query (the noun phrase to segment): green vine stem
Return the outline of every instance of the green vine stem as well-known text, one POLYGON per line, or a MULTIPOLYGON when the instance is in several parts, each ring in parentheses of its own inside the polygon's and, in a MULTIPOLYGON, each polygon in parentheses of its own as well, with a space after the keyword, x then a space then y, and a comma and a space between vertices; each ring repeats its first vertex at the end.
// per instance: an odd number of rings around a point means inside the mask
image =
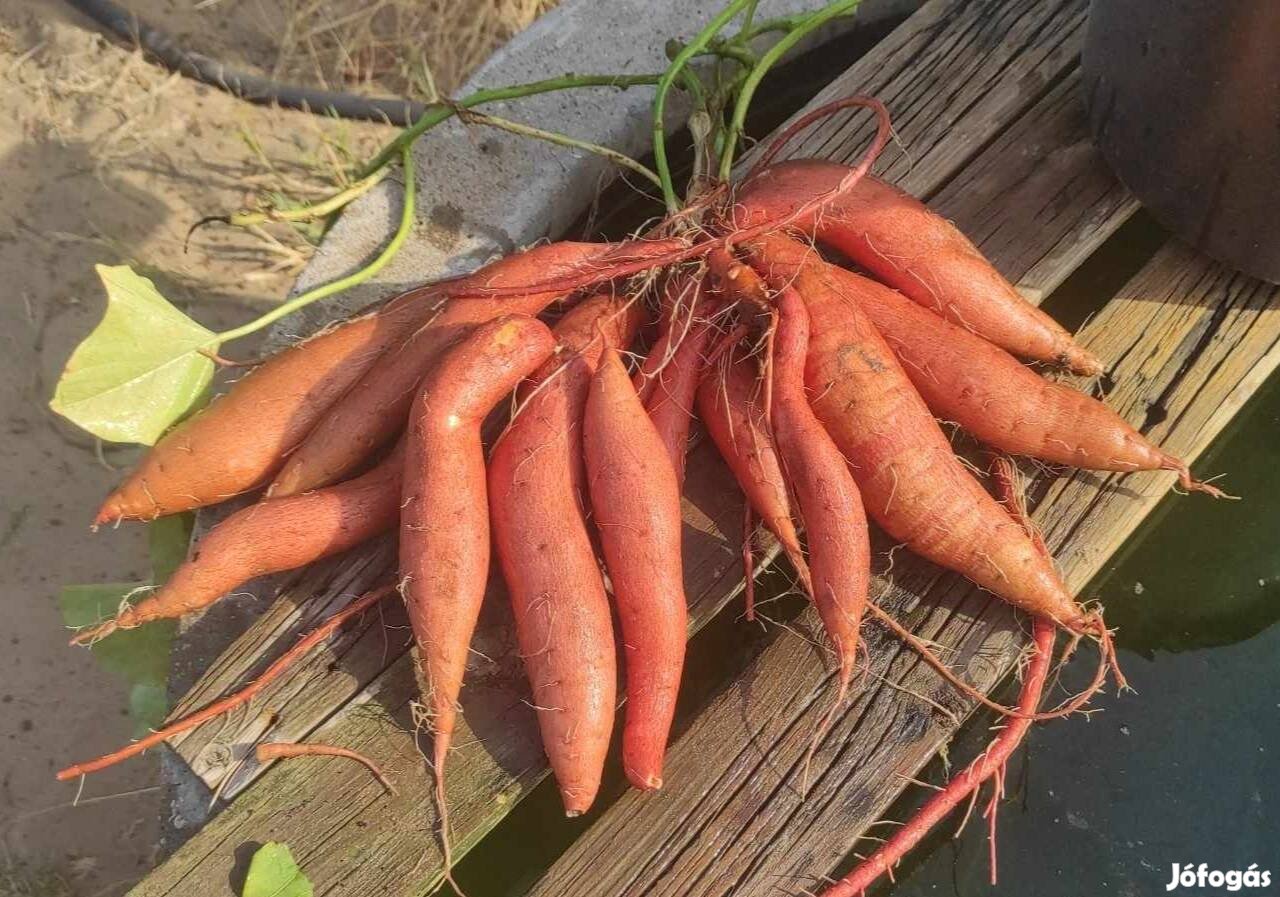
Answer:
POLYGON ((559 90, 590 87, 611 87, 623 89, 627 87, 658 84, 662 76, 654 74, 628 75, 583 75, 567 74, 559 77, 524 84, 479 90, 459 100, 434 104, 417 122, 405 129, 385 147, 379 153, 361 172, 361 177, 366 177, 384 166, 425 132, 454 116, 459 108, 468 109, 491 102, 520 98, 559 90))
POLYGON ((658 81, 653 106, 653 149, 657 173, 660 178, 664 201, 668 212, 679 211, 680 203, 672 180, 669 162, 666 155, 664 118, 666 99, 674 83, 691 59, 706 49, 708 45, 731 20, 747 5, 750 0, 733 0, 696 36, 681 49, 658 81))
POLYGON ((763 54, 747 76, 738 93, 720 161, 719 177, 727 182, 731 174, 736 144, 744 130, 746 116, 755 92, 765 75, 780 58, 806 36, 823 25, 839 17, 852 14, 860 4, 860 0, 838 0, 798 22, 763 54))
POLYGON ((365 267, 347 276, 312 289, 280 305, 256 319, 238 327, 218 334, 205 348, 216 349, 222 344, 258 331, 311 303, 364 283, 376 275, 397 253, 409 235, 414 221, 415 205, 415 183, 411 148, 405 145, 400 151, 404 175, 403 201, 400 221, 396 231, 382 251, 365 267))
POLYGON ((299 222, 320 219, 340 210, 373 187, 385 176, 390 162, 425 133, 463 111, 488 103, 567 89, 594 87, 612 87, 620 89, 658 83, 660 76, 656 74, 625 75, 577 75, 569 74, 552 79, 478 91, 458 101, 439 101, 432 104, 421 118, 386 145, 360 172, 360 178, 355 184, 316 203, 295 208, 237 212, 225 219, 230 225, 248 227, 274 221, 299 222))
POLYGON ((339 192, 316 203, 300 207, 283 209, 275 208, 259 211, 243 211, 232 214, 227 220, 230 225, 241 227, 249 227, 270 222, 303 222, 325 217, 334 212, 339 210, 380 183, 391 170, 387 167, 383 167, 339 192))
POLYGON ((661 187, 661 181, 655 172, 631 157, 617 150, 557 132, 547 130, 485 113, 463 109, 458 114, 463 122, 489 126, 518 135, 540 140, 560 146, 582 150, 602 157, 621 167, 639 174, 657 186, 661 187))

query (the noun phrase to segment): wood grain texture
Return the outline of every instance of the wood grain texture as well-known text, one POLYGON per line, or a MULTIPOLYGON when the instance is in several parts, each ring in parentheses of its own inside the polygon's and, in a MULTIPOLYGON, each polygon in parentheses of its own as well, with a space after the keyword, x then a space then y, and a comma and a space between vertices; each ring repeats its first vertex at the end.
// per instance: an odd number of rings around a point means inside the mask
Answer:
MULTIPOLYGON (((817 95, 808 108, 855 93, 874 95, 887 105, 898 140, 888 146, 873 170, 878 174, 926 200, 1006 128, 1010 122, 1073 69, 1082 44, 1087 4, 1076 0, 932 0, 817 95)), ((804 132, 784 151, 783 157, 814 157, 853 163, 869 143, 875 126, 871 115, 856 109, 837 113, 804 132)))
MULTIPOLYGON (((1019 1, 999 4, 934 0, 827 91, 883 90, 904 111, 897 130, 912 156, 912 166, 895 160, 905 186, 926 197, 945 189, 975 152, 987 147, 968 169, 984 173, 942 209, 966 228, 999 218, 1000 208, 1051 203, 1050 187, 1089 182, 1093 190, 1070 190, 1047 226, 989 233, 984 242, 1011 277, 1036 276, 1057 283, 1132 211, 1132 206, 1090 153, 1058 151, 1083 142, 1071 80, 1084 4, 1019 1), (964 140, 965 150, 936 131, 939 113, 964 140), (928 73, 917 73, 911 60, 927 60, 928 73), (1055 178, 1039 176, 1051 156, 1055 178)), ((408 659, 385 654, 382 632, 374 625, 335 644, 343 660, 325 651, 254 706, 286 708, 277 732, 352 747, 374 758, 397 783, 401 797, 389 800, 366 780, 325 761, 299 760, 278 767, 235 801, 134 891, 139 894, 225 892, 237 846, 250 841, 287 840, 322 894, 422 893, 437 881, 438 859, 426 777, 412 739, 409 706, 415 691, 408 659), (364 658, 353 673, 344 659, 364 658)), ((458 855, 485 835, 546 771, 517 666, 479 657, 463 695, 468 730, 459 734, 451 769, 450 804, 458 855)), ((694 452, 689 483, 696 489, 686 507, 686 555, 695 620, 700 624, 740 588, 736 556, 740 506, 736 491, 708 445, 694 452)), ((200 703, 245 678, 301 628, 293 593, 229 652, 190 703, 200 703)), ((262 730, 261 720, 253 714, 185 742, 181 749, 214 779, 230 765, 215 769, 207 758, 233 757, 262 730)), ((998 634, 982 648, 992 656, 966 658, 987 671, 974 680, 989 686, 1015 651, 1016 637, 1003 618, 972 620, 987 604, 979 597, 968 601, 956 616, 964 631, 995 626, 998 634)), ((489 601, 489 619, 475 646, 491 659, 513 656, 503 601, 489 601)), ((905 574, 909 562, 900 555, 897 582, 911 594, 923 593, 940 575, 924 565, 905 574)), ((847 127, 826 136, 827 154, 841 159, 858 153, 863 137, 847 127)), ((925 621, 926 632, 940 633, 953 615, 940 611, 925 621)), ((251 759, 233 782, 239 789, 257 774, 251 759)), ((811 649, 802 662, 818 674, 822 661, 811 649)), ((966 587, 948 578, 950 595, 963 596, 966 587)), ((691 773, 682 768, 669 776, 674 785, 691 773)))
MULTIPOLYGON (((863 690, 840 717, 807 771, 808 793, 801 797, 805 749, 825 709, 832 677, 822 674, 806 640, 786 635, 760 655, 735 685, 702 714, 668 754, 669 780, 682 785, 655 795, 626 794, 556 863, 532 893, 537 896, 642 895, 649 897, 749 897, 820 890, 822 878, 848 854, 925 762, 953 735, 957 724, 912 693, 954 710, 957 700, 937 675, 875 625, 866 632, 871 661, 863 690)), ((1114 383, 1108 402, 1139 427, 1154 407, 1169 415, 1158 426, 1142 427, 1149 436, 1189 460, 1203 451, 1280 361, 1280 289, 1230 272, 1177 242, 1166 247, 1117 295, 1082 333, 1081 340, 1108 364, 1114 383)), ((1104 475, 1079 472, 1052 482, 1034 514, 1071 588, 1080 590, 1159 502, 1173 482, 1173 474, 1104 475)), ((931 578, 921 563, 898 565, 881 599, 919 633, 940 642, 957 670, 985 691, 1013 660, 1021 639, 1011 637, 1011 612, 952 575, 931 578)), ((816 613, 808 611, 800 627, 816 631, 816 613)))

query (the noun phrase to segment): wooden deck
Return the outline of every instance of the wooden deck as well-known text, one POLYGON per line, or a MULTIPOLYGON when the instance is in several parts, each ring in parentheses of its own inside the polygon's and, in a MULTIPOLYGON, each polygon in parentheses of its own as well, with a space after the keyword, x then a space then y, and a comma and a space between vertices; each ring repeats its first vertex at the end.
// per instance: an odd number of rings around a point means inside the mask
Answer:
MULTIPOLYGON (((805 799, 796 788, 810 734, 827 705, 831 672, 824 658, 801 637, 782 633, 700 714, 672 748, 663 793, 623 795, 534 888, 537 895, 769 895, 800 892, 836 866, 924 763, 947 742, 971 707, 877 625, 864 629, 872 661, 865 688, 847 707, 813 760, 805 799), (906 692, 924 695, 950 711, 944 714, 906 692)), ((1053 291, 1133 214, 1138 206, 1102 165, 1086 135, 1077 62, 1085 18, 1085 0, 932 0, 814 100, 856 92, 877 94, 889 105, 900 140, 877 169, 954 220, 1033 302, 1053 291)), ((137 895, 230 893, 229 876, 247 844, 285 840, 321 895, 422 894, 439 884, 439 862, 429 778, 413 737, 407 708, 415 693, 399 610, 388 605, 385 615, 343 635, 256 700, 249 713, 190 733, 174 747, 230 805, 133 891, 137 895), (301 759, 265 772, 243 756, 268 729, 273 739, 311 739, 355 748, 378 761, 401 789, 394 799, 346 764, 301 759)), ((1175 242, 1164 247, 1088 322, 1081 340, 1108 364, 1109 403, 1155 440, 1190 460, 1203 450, 1280 361, 1280 290, 1228 272, 1175 242)), ((463 692, 464 717, 448 773, 456 855, 471 849, 547 772, 518 664, 514 649, 501 595, 494 595, 476 644, 478 660, 463 692)), ((898 552, 891 581, 880 577, 872 594, 917 632, 947 646, 955 668, 978 687, 989 690, 1005 675, 1025 640, 1011 612, 957 577, 898 552)), ((1081 473, 1039 483, 1036 516, 1070 585, 1081 590, 1174 482, 1170 474, 1105 475, 1081 473)), ((307 571, 213 667, 174 713, 184 713, 241 683, 294 638, 390 570, 390 544, 380 543, 307 571)), ((741 499, 710 445, 703 443, 691 455, 685 545, 693 630, 719 613, 741 587, 738 559, 741 499)), ((813 130, 792 153, 852 160, 870 135, 862 117, 841 115, 813 130)), ((806 614, 799 629, 818 625, 806 614)))

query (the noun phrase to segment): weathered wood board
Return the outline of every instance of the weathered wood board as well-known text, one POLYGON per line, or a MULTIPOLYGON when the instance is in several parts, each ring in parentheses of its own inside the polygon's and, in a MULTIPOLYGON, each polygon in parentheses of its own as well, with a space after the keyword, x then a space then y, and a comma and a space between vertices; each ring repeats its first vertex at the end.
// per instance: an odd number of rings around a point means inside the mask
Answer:
MULTIPOLYGON (((1134 210, 1134 203, 1099 164, 1085 136, 1073 69, 1084 16, 1082 2, 967 2, 934 0, 824 92, 824 96, 863 91, 886 98, 905 149, 889 153, 887 175, 935 204, 979 242, 1001 269, 1035 295, 1052 289, 1134 210)), ((553 871, 541 891, 715 893, 737 879, 764 894, 771 876, 826 872, 897 785, 891 773, 916 768, 951 734, 950 724, 884 687, 867 689, 826 743, 843 749, 819 755, 811 801, 802 806, 786 791, 815 714, 823 711, 823 658, 796 640, 782 639, 686 735, 674 751, 669 781, 683 783, 658 799, 625 797, 553 871), (693 841, 651 843, 643 838, 690 827, 698 831, 693 841), (769 841, 787 845, 785 871, 758 852, 769 841), (736 758, 720 757, 724 743, 747 745, 736 758), (622 830, 631 815, 649 820, 648 829, 622 830), (852 774, 870 762, 879 777, 852 774)), ((178 749, 210 783, 221 780, 278 710, 272 738, 307 738, 354 747, 376 758, 402 788, 394 801, 341 765, 299 760, 246 788, 257 772, 251 763, 238 770, 227 795, 245 788, 232 804, 136 889, 135 894, 225 893, 238 846, 252 841, 287 840, 322 894, 423 893, 438 876, 434 815, 421 759, 410 736, 407 708, 415 689, 400 634, 371 621, 341 637, 256 702, 247 717, 196 731, 178 749)), ((480 660, 464 691, 465 729, 450 768, 450 805, 458 855, 484 836, 546 771, 515 663, 480 660)), ((955 578, 899 556, 889 606, 913 608, 919 594, 939 609, 913 613, 920 631, 961 648, 955 662, 977 684, 989 688, 1007 666, 1019 642, 1007 614, 955 578)), ((209 673, 183 706, 201 705, 243 679, 297 635, 389 569, 387 547, 380 545, 306 575, 209 673)), ((696 626, 707 620, 738 589, 737 538, 740 508, 735 491, 708 445, 692 457, 685 543, 696 626)), ((860 119, 835 119, 812 131, 794 152, 849 159, 859 153, 870 131, 860 119)), ((1090 536, 1099 479, 1072 477, 1050 494, 1090 536)), ((913 658, 873 632, 869 637, 879 675, 923 677, 913 658)), ((475 647, 489 657, 512 657, 502 601, 489 601, 491 618, 475 647)), ((1131 478, 1123 483, 1146 509, 1167 485, 1167 477, 1131 478)), ((924 690, 959 712, 966 706, 924 675, 924 690)), ((1145 393, 1129 395, 1118 378, 1116 397, 1138 409, 1145 393)), ((1059 541, 1074 552, 1090 548, 1073 532, 1059 541)), ((1109 531, 1098 542, 1108 554, 1121 539, 1109 531)), ((1241 401, 1249 389, 1243 374, 1233 388, 1241 401)), ((1230 413, 1196 432, 1216 432, 1230 413)))

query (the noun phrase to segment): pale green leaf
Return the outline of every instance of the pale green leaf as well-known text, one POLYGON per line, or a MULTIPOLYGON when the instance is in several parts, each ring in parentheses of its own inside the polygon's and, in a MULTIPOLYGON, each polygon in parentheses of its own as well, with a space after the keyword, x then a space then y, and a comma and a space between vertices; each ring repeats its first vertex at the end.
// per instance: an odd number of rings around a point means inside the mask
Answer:
POLYGON ((251 860, 241 897, 313 897, 313 886, 296 864, 287 845, 277 842, 268 842, 258 849, 251 860))
POLYGON ((214 347, 215 335, 171 305, 148 279, 137 274, 127 266, 98 266, 97 270, 107 293, 107 309, 101 322, 74 351, 58 383, 50 408, 105 441, 153 444, 160 435, 201 400, 213 376, 214 363, 196 350, 204 346, 214 347))
MULTIPOLYGON (((92 644, 91 652, 104 670, 123 679, 129 688, 129 710, 135 725, 135 737, 141 737, 161 725, 168 711, 168 677, 172 642, 176 628, 176 621, 161 619, 133 629, 120 630, 92 644)), ((75 628, 97 624, 116 615, 124 601, 133 603, 151 593, 154 584, 163 584, 186 558, 194 516, 187 513, 159 518, 148 525, 149 552, 153 575, 152 583, 70 585, 64 588, 59 596, 64 625, 75 628)))
MULTIPOLYGON (((141 736, 157 727, 164 719, 167 712, 167 684, 170 662, 170 652, 176 625, 172 620, 160 620, 132 629, 118 631, 92 645, 92 654, 104 671, 123 680, 128 687, 130 712, 133 719, 135 736, 141 736)), ((63 620, 68 627, 77 628, 97 623, 114 616, 125 599, 136 600, 150 592, 147 583, 118 584, 67 585, 60 593, 60 604, 63 620)))
POLYGON ((162 585, 167 581, 179 565, 186 561, 195 517, 193 512, 188 512, 160 517, 148 523, 148 542, 153 584, 162 585))

